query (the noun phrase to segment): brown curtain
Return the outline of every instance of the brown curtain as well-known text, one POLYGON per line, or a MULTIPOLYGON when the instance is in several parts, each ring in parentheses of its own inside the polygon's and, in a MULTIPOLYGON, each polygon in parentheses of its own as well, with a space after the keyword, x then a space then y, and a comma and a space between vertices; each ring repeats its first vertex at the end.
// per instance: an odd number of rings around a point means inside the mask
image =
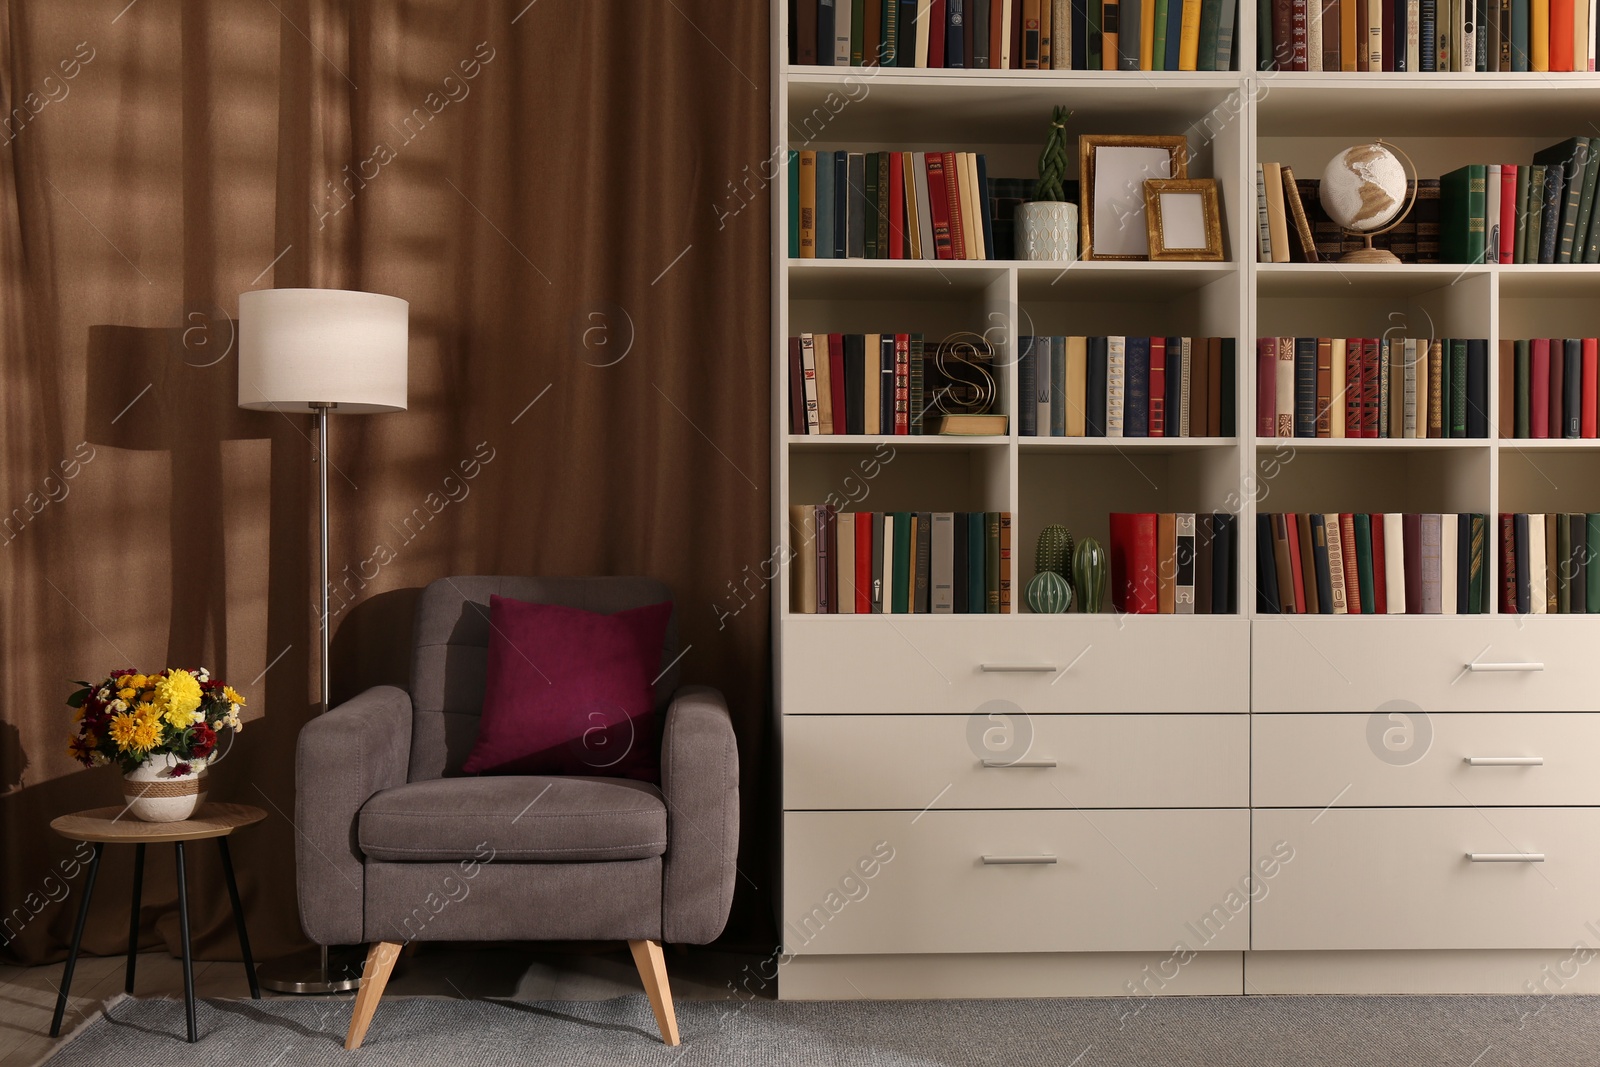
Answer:
MULTIPOLYGON (((731 941, 769 944, 768 595, 755 575, 770 556, 768 201, 762 181, 769 148, 768 5, 697 0, 511 0, 507 3, 157 0, 0 0, 0 81, 7 115, 0 139, 0 360, 4 406, 0 468, 0 955, 22 963, 62 958, 85 879, 50 819, 119 800, 115 769, 82 770, 66 756, 68 682, 127 666, 206 665, 248 696, 250 716, 233 752, 213 772, 212 799, 259 805, 270 819, 238 835, 233 848, 258 958, 303 945, 294 901, 293 750, 299 728, 315 710, 315 459, 309 418, 239 411, 233 334, 240 291, 310 285, 390 293, 411 302, 410 409, 403 414, 333 417, 330 443, 335 703, 376 682, 405 683, 413 604, 428 580, 454 574, 649 574, 671 583, 678 601, 685 681, 717 685, 728 695, 741 745, 745 829, 731 941)), ((200 956, 237 958, 221 877, 209 848, 191 850, 192 916, 200 956)), ((107 850, 85 944, 95 954, 124 951, 131 851, 107 850)), ((141 945, 177 947, 170 850, 155 850, 147 867, 141 945)))

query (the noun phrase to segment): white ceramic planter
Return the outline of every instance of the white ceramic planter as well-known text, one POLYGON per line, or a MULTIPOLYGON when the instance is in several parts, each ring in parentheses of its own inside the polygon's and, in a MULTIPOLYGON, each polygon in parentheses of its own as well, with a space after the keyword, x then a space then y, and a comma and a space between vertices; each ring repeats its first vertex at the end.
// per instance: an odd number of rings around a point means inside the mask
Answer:
POLYGON ((1018 259, 1028 261, 1070 262, 1078 259, 1079 210, 1077 205, 1065 202, 1031 202, 1018 205, 1015 211, 1015 244, 1018 259))
POLYGON ((144 821, 165 822, 181 821, 190 817, 206 799, 205 760, 182 761, 167 752, 153 756, 134 770, 124 773, 124 799, 130 815, 144 821), (185 774, 172 774, 172 768, 185 761, 191 769, 185 774))

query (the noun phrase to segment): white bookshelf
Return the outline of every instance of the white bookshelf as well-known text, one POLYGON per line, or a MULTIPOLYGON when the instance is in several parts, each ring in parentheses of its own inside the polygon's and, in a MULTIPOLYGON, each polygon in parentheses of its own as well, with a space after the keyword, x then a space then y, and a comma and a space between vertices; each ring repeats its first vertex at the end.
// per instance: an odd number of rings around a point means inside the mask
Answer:
MULTIPOLYGON (((1600 512, 1600 441, 1500 439, 1498 338, 1600 335, 1600 266, 1258 264, 1254 260, 1254 165, 1280 161, 1313 178, 1338 149, 1380 136, 1401 145, 1426 178, 1469 162, 1512 161, 1583 129, 1600 108, 1600 79, 1593 75, 1281 74, 1253 72, 1254 4, 1240 5, 1241 71, 1192 74, 859 70, 787 66, 785 0, 773 4, 773 145, 798 149, 983 151, 991 177, 1031 177, 1052 106, 1072 107, 1068 133, 1189 134, 1191 176, 1218 180, 1228 262, 1216 263, 789 260, 786 170, 773 182, 773 540, 789 548, 788 507, 839 495, 846 510, 1003 510, 1013 513, 1012 610, 1007 616, 819 616, 791 613, 787 569, 774 582, 775 698, 784 774, 781 996, 792 998, 1290 992, 1525 992, 1523 982, 1566 957, 1600 893, 1596 823, 1582 809, 1600 806, 1600 777, 1574 768, 1600 755, 1600 628, 1582 616, 1499 616, 1422 616, 1257 616, 1253 608, 1257 511, 1474 512, 1489 515, 1487 581, 1496 589, 1498 512, 1600 512), (1478 440, 1255 439, 1255 339, 1258 335, 1381 336, 1387 331, 1490 339, 1490 438, 1478 440), (1171 334, 1236 338, 1236 437, 1193 440, 1020 437, 1014 338, 1032 334, 1171 334), (991 331, 1009 434, 1000 438, 797 436, 789 434, 787 337, 802 332, 991 331), (1024 604, 1038 530, 1051 521, 1107 544, 1110 511, 1228 511, 1238 514, 1237 616, 1032 615, 1024 604), (1158 987, 1150 984, 1189 921, 1207 913, 1282 838, 1301 850, 1261 899, 1158 987), (983 770, 957 728, 997 699, 1024 710, 1055 769, 983 770), (1405 769, 1382 762, 1363 739, 1371 716, 1395 702, 1427 712, 1436 729, 1430 754, 1405 769), (796 925, 878 839, 899 849, 863 897, 802 938, 796 925), (1459 764, 1466 745, 1540 750, 1561 790, 1542 789, 1537 770, 1494 779, 1459 764), (1270 784, 1298 777, 1263 759, 1302 759, 1301 779, 1319 784, 1352 768, 1360 808, 1270 784), (1057 864, 1006 868, 977 864, 981 851, 1057 848, 1057 864), (1466 851, 1547 851, 1545 864, 1470 864, 1466 851), (1149 885, 1128 871, 1176 850, 1192 857, 1149 885), (1178 721, 1191 757, 1152 742, 1152 722, 1178 721), (1113 790, 1083 768, 1115 764, 1144 785, 1113 790), (1104 909, 1099 924, 1054 915, 1065 899, 1104 909), (1516 670, 1470 670, 1503 660, 1516 670)), ((1600 975, 1582 975, 1563 991, 1600 991, 1600 975)))

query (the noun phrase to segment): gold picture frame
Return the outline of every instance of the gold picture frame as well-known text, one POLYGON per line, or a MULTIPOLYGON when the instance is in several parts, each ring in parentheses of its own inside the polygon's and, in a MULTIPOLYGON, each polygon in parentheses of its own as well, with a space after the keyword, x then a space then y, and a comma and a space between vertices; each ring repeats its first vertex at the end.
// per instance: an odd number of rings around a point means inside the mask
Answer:
POLYGON ((1144 182, 1145 214, 1150 261, 1222 261, 1224 257, 1217 182, 1213 179, 1151 179, 1144 182))
POLYGON ((1143 182, 1147 179, 1187 179, 1188 140, 1183 135, 1122 135, 1080 134, 1079 150, 1081 258, 1087 260, 1144 260, 1149 258, 1147 230, 1141 217, 1144 212, 1143 182), (1097 216, 1101 223, 1116 223, 1109 233, 1103 232, 1099 244, 1095 239, 1097 216), (1164 166, 1160 152, 1165 154, 1164 166))

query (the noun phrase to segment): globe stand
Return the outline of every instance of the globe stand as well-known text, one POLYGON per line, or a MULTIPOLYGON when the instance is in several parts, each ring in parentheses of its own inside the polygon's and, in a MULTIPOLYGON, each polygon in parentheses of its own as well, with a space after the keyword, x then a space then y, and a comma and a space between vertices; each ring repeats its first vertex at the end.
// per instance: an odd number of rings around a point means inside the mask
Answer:
POLYGON ((1365 237, 1365 247, 1341 254, 1339 263, 1374 264, 1397 264, 1401 262, 1398 256, 1385 249, 1374 248, 1372 244, 1372 234, 1353 235, 1365 237))
POLYGON ((1373 143, 1387 147, 1401 158, 1410 171, 1411 196, 1406 204, 1388 225, 1380 229, 1363 232, 1340 226, 1341 233, 1364 239, 1364 247, 1340 255, 1338 262, 1354 264, 1400 264, 1400 258, 1386 249, 1373 248, 1372 238, 1395 229, 1404 220, 1415 205, 1418 184, 1416 168, 1407 155, 1396 146, 1380 138, 1373 143))

